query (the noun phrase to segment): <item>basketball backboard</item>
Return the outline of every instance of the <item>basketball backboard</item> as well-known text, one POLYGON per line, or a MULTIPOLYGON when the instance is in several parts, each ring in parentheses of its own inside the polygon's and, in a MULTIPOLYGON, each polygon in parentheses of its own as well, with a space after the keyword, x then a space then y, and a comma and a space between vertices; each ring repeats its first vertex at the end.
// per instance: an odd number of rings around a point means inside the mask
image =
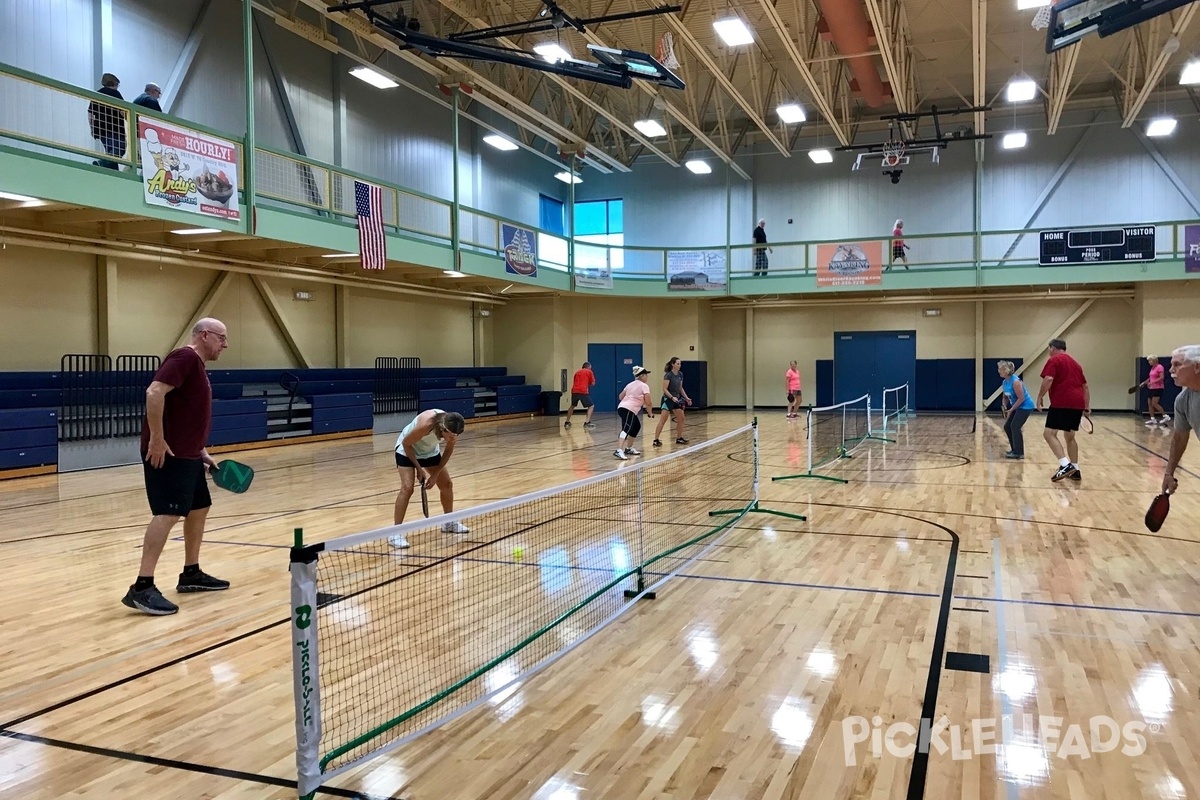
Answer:
POLYGON ((596 59, 603 64, 613 68, 627 71, 633 77, 681 90, 686 86, 683 81, 654 57, 648 54, 636 51, 605 47, 592 44, 587 44, 588 49, 596 59))
POLYGON ((1050 53, 1074 43, 1094 31, 1101 37, 1106 37, 1187 4, 1194 0, 1062 0, 1051 7, 1050 22, 1047 32, 1046 52, 1050 53))

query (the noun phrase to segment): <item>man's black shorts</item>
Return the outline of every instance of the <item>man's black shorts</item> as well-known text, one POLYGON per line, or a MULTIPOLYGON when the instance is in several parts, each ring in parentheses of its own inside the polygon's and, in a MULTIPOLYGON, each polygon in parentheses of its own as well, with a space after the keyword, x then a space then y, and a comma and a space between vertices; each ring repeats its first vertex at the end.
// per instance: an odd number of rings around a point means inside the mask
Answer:
MULTIPOLYGON (((438 455, 426 458, 419 458, 418 461, 420 467, 427 469, 440 466, 441 460, 440 452, 438 455)), ((413 464, 403 452, 396 451, 395 458, 397 467, 403 467, 414 468, 413 464)))
POLYGON ((1051 407, 1047 412, 1045 425, 1046 429, 1066 431, 1078 431, 1082 420, 1083 410, 1051 407))
POLYGON ((571 393, 571 403, 570 407, 573 409, 577 403, 580 403, 584 409, 591 408, 594 404, 588 393, 571 393))
POLYGON ((182 459, 167 454, 162 467, 156 469, 146 460, 143 453, 144 482, 148 501, 153 515, 185 517, 192 511, 210 507, 212 502, 205 474, 205 464, 199 459, 182 459))

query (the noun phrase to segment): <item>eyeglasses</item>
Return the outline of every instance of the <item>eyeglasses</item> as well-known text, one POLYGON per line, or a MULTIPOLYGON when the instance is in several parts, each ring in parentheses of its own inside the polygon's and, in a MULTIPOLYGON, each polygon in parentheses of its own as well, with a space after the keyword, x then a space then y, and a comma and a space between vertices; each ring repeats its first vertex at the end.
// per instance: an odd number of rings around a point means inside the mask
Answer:
POLYGON ((208 330, 204 330, 200 333, 207 334, 211 334, 215 336, 223 343, 228 343, 228 336, 225 334, 221 334, 214 331, 208 330))

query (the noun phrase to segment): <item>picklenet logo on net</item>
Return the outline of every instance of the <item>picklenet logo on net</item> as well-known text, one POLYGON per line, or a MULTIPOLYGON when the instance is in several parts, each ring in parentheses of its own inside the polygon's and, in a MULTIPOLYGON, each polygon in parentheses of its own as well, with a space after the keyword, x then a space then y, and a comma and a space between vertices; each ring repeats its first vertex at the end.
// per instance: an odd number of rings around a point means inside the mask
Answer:
POLYGON ((1145 732, 1158 729, 1142 721, 1130 721, 1122 724, 1107 716, 1094 716, 1085 723, 1068 723, 1063 717, 1023 715, 973 719, 965 724, 954 724, 944 715, 934 721, 922 719, 919 727, 905 720, 885 725, 882 718, 849 717, 842 721, 843 746, 846 766, 856 766, 860 755, 879 758, 886 754, 900 758, 912 757, 917 751, 942 755, 949 753, 953 760, 966 760, 977 756, 998 754, 1005 743, 1017 742, 1024 746, 1037 746, 1049 757, 1089 759, 1096 754, 1116 751, 1131 757, 1142 755, 1146 748, 1145 732))

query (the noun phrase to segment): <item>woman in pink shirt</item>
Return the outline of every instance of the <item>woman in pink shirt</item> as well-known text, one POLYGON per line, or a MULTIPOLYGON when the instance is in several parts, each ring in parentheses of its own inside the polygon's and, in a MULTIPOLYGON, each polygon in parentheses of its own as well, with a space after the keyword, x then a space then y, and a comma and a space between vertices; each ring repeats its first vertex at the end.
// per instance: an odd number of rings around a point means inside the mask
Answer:
POLYGON ((790 419, 798 416, 798 409, 802 401, 802 394, 801 381, 797 366, 797 362, 793 360, 785 374, 785 381, 786 385, 788 406, 787 417, 790 419))
POLYGON ((1156 420, 1156 415, 1161 416, 1161 425, 1169 422, 1170 418, 1165 412, 1161 404, 1161 399, 1165 384, 1165 370, 1156 356, 1148 356, 1147 361, 1150 366, 1149 378, 1140 385, 1146 387, 1148 391, 1148 405, 1149 417, 1145 423, 1148 427, 1160 424, 1160 420, 1156 420))
POLYGON ((631 446, 626 446, 626 440, 637 436, 641 428, 639 416, 641 409, 651 405, 647 376, 651 371, 641 366, 633 366, 634 379, 622 389, 619 398, 618 412, 621 419, 622 425, 618 440, 618 446, 614 453, 615 458, 627 460, 628 455, 640 455, 640 452, 631 446))
POLYGON ((896 260, 902 261, 906 270, 908 269, 908 263, 906 255, 906 251, 908 248, 903 239, 903 229, 904 225, 902 219, 897 219, 892 233, 891 256, 887 269, 885 271, 890 270, 896 260))

